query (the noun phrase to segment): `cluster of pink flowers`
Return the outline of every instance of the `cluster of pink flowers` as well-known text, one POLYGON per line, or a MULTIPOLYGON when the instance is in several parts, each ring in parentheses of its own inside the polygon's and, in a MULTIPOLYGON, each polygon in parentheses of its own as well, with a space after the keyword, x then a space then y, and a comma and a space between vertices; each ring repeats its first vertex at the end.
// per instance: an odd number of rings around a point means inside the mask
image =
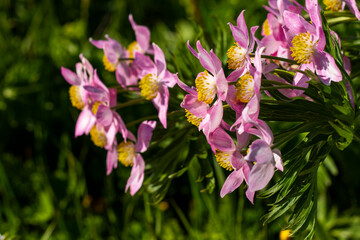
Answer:
MULTIPOLYGON (((72 105, 81 110, 75 129, 75 137, 89 133, 94 144, 107 150, 107 174, 111 173, 119 161, 126 166, 132 166, 131 174, 126 185, 126 192, 130 187, 130 194, 134 195, 142 185, 144 177, 145 162, 140 154, 146 151, 152 136, 152 133, 156 126, 156 121, 143 121, 138 129, 137 138, 128 130, 120 115, 115 111, 117 103, 117 88, 107 88, 100 79, 96 71, 85 57, 80 55, 81 62, 76 64, 76 73, 62 66, 61 72, 66 81, 71 85, 69 92, 72 105), (117 133, 121 133, 122 142, 118 144, 117 133)), ((177 76, 166 70, 166 64, 163 52, 156 44, 150 44, 150 31, 145 27, 136 24, 130 14, 129 19, 135 32, 136 40, 126 49, 117 41, 106 35, 106 40, 89 40, 93 45, 104 51, 103 62, 106 70, 115 72, 116 79, 122 88, 138 93, 147 100, 151 100, 158 111, 159 120, 165 129, 167 125, 167 111, 169 99, 168 87, 173 87, 177 81, 177 76)))
MULTIPOLYGON (((181 104, 188 121, 202 131, 217 160, 222 167, 233 172, 227 178, 221 190, 221 198, 235 190, 245 181, 247 185, 246 197, 253 202, 255 192, 264 188, 272 178, 276 169, 283 171, 283 165, 280 151, 273 146, 274 137, 269 125, 259 118, 260 103, 262 95, 261 86, 262 78, 288 85, 290 89, 279 89, 281 93, 290 98, 304 95, 304 91, 295 88, 307 88, 309 77, 305 72, 310 70, 318 80, 327 85, 342 80, 342 75, 332 56, 325 51, 326 40, 322 25, 319 5, 317 0, 306 0, 305 8, 294 0, 269 0, 269 5, 264 8, 269 12, 261 30, 262 40, 254 37, 259 26, 247 27, 244 16, 245 11, 241 12, 237 19, 236 25, 229 24, 235 43, 229 48, 227 66, 232 71, 226 77, 221 60, 212 50, 208 51, 204 49, 200 41, 196 41, 196 50, 187 42, 188 48, 205 70, 197 75, 194 86, 188 86, 175 75, 167 70, 164 52, 154 43, 150 44, 150 31, 145 27, 136 24, 130 14, 129 19, 137 39, 126 49, 117 41, 106 35, 106 40, 89 40, 93 45, 104 51, 103 62, 106 70, 115 72, 116 80, 122 88, 137 93, 147 100, 151 100, 158 112, 158 118, 163 127, 167 129, 167 114, 169 99, 169 89, 177 85, 187 93, 181 104), (273 72, 276 67, 296 72, 291 84, 273 72), (232 124, 223 119, 223 107, 231 108, 236 119, 232 124), (305 20, 301 14, 304 10, 310 17, 310 21, 305 20), (263 56, 270 56, 283 60, 272 61, 263 56), (231 136, 236 136, 236 141, 231 136)), ((133 196, 143 184, 145 163, 140 154, 147 150, 153 131, 156 126, 156 121, 145 121, 139 126, 137 138, 127 129, 120 115, 114 110, 117 104, 117 91, 106 87, 99 78, 97 72, 84 57, 80 55, 81 62, 76 65, 76 73, 66 68, 62 68, 62 75, 71 86, 69 91, 72 104, 81 110, 75 129, 75 136, 90 134, 95 145, 103 147, 108 151, 107 160, 107 175, 116 167, 118 160, 126 166, 132 166, 131 175, 126 186, 133 196), (119 145, 116 137, 119 132, 123 140, 119 145)), ((354 1, 329 1, 323 1, 328 9, 342 11, 346 4, 359 20, 360 15, 354 1), (342 6, 336 7, 335 2, 342 6)), ((350 69, 348 62, 344 56, 345 69, 350 69)))

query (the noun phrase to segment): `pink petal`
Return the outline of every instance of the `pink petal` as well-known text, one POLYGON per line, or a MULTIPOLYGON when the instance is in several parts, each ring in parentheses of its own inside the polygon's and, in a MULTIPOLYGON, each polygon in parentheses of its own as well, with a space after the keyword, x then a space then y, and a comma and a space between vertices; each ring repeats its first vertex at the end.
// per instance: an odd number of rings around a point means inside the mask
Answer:
POLYGON ((255 164, 251 170, 248 184, 250 191, 254 192, 263 189, 269 182, 273 176, 274 172, 274 167, 271 162, 267 164, 255 164))
POLYGON ((107 152, 106 162, 107 170, 106 174, 108 175, 112 172, 113 168, 117 168, 117 159, 118 155, 117 154, 117 150, 116 145, 118 144, 114 144, 112 148, 107 152))
POLYGON ((89 106, 85 106, 81 113, 80 114, 77 120, 75 128, 75 137, 85 134, 89 134, 90 131, 94 125, 96 121, 96 117, 93 114, 89 108, 89 106))
POLYGON ((320 80, 326 85, 330 85, 330 81, 338 82, 342 80, 342 75, 336 64, 334 59, 331 55, 326 52, 323 52, 315 51, 313 55, 314 62, 316 70, 316 72, 320 80))
POLYGON ((138 134, 137 139, 138 137, 135 147, 135 151, 141 153, 146 151, 147 149, 152 136, 152 133, 156 126, 156 121, 145 121, 143 122, 142 122, 138 129, 138 134))
POLYGON ((137 25, 133 19, 133 17, 130 13, 129 18, 129 20, 135 33, 136 40, 144 52, 147 52, 148 49, 150 44, 150 32, 148 28, 144 26, 138 25, 137 25))
POLYGON ((350 10, 356 17, 359 21, 360 19, 360 13, 359 11, 355 0, 343 0, 347 3, 346 4, 350 10))
POLYGON ((163 79, 163 78, 165 74, 166 67, 166 63, 163 51, 154 43, 153 42, 154 54, 154 59, 157 70, 157 75, 159 79, 163 79))
POLYGON ((244 178, 243 174, 241 170, 238 170, 234 171, 228 176, 223 185, 221 190, 220 195, 222 198, 226 195, 232 192, 240 186, 244 179, 244 178))
POLYGON ((126 193, 130 187, 130 194, 133 196, 141 187, 144 179, 144 175, 145 163, 141 155, 140 154, 136 154, 130 176, 128 179, 125 190, 126 193))
POLYGON ((81 84, 81 80, 78 76, 77 74, 70 70, 64 67, 61 67, 61 73, 65 80, 71 85, 73 85, 77 86, 81 84))
POLYGON ((221 151, 226 152, 235 151, 236 147, 234 142, 230 136, 226 131, 219 127, 220 128, 215 129, 214 132, 211 133, 209 139, 212 145, 217 149, 221 151))
POLYGON ((216 71, 216 68, 210 55, 202 46, 199 40, 198 40, 196 44, 199 52, 198 54, 198 58, 202 66, 207 70, 214 75, 215 75, 216 71))
POLYGON ((157 95, 152 101, 154 105, 158 111, 158 116, 160 121, 165 129, 167 128, 167 113, 169 98, 169 91, 167 87, 163 85, 160 85, 158 90, 158 94, 157 95))
POLYGON ((270 147, 270 145, 264 141, 260 139, 256 139, 258 140, 253 141, 249 148, 249 152, 247 156, 246 157, 247 160, 251 162, 255 162, 256 163, 255 165, 267 164, 273 160, 273 155, 272 150, 270 147))
POLYGON ((113 114, 112 110, 108 107, 104 105, 100 105, 96 113, 96 117, 98 122, 104 126, 109 126, 113 121, 113 114))

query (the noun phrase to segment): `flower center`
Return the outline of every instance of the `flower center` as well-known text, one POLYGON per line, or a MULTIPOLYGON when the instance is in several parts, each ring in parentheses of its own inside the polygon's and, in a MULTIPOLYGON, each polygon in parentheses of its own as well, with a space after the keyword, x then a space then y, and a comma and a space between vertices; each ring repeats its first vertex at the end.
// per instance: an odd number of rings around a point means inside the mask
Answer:
POLYGON ((118 160, 126 167, 134 165, 133 164, 133 160, 135 157, 135 147, 133 143, 131 142, 121 142, 117 147, 118 156, 118 160))
POLYGON ((326 6, 326 10, 329 10, 334 12, 338 12, 341 8, 342 4, 342 1, 340 0, 323 0, 324 5, 326 6))
POLYGON ((216 150, 216 152, 215 157, 220 166, 224 168, 229 171, 232 171, 233 169, 232 165, 231 164, 231 153, 229 152, 225 152, 218 150, 216 150))
POLYGON ((297 35, 293 38, 292 43, 293 47, 289 48, 292 52, 291 56, 300 64, 303 63, 307 64, 311 62, 310 58, 311 58, 314 51, 314 44, 311 38, 311 36, 309 32, 305 33, 301 33, 297 35))
POLYGON ((185 113, 185 115, 187 119, 188 122, 196 126, 197 127, 199 127, 200 124, 203 119, 200 117, 198 117, 193 114, 186 109, 185 110, 186 115, 185 113))
POLYGON ((156 75, 154 74, 149 73, 142 78, 139 83, 139 87, 141 90, 140 94, 146 99, 149 100, 151 100, 157 96, 158 92, 158 88, 159 88, 156 75))
POLYGON ((142 53, 143 51, 139 44, 138 45, 137 41, 133 41, 135 42, 130 43, 127 50, 129 51, 129 58, 134 58, 135 51, 140 52, 142 53))
POLYGON ((227 54, 228 58, 229 58, 227 62, 228 64, 228 68, 231 69, 237 69, 243 66, 245 61, 244 61, 246 57, 246 49, 241 48, 238 44, 239 43, 235 43, 232 47, 228 49, 227 54))
POLYGON ((198 100, 203 102, 207 104, 211 104, 216 94, 216 83, 214 77, 211 75, 205 70, 204 72, 201 72, 195 80, 195 84, 197 89, 198 95, 198 100))
POLYGON ((83 101, 81 96, 80 91, 81 90, 79 86, 72 85, 69 90, 70 100, 73 106, 81 110, 83 109, 85 105, 83 101))
POLYGON ((241 77, 235 85, 236 91, 235 93, 236 99, 244 103, 246 103, 250 101, 250 100, 253 96, 255 91, 254 90, 254 80, 252 76, 248 73, 241 77))
POLYGON ((272 32, 271 31, 270 25, 269 24, 268 19, 266 19, 263 24, 262 29, 263 29, 263 33, 266 37, 267 36, 271 35, 272 32))
POLYGON ((113 72, 117 69, 116 68, 117 63, 114 64, 114 63, 109 62, 109 61, 104 53, 103 60, 102 58, 105 69, 109 71, 109 72, 113 72))
POLYGON ((94 125, 90 132, 91 139, 95 145, 102 148, 107 145, 107 139, 105 131, 103 127, 102 126, 99 128, 95 125, 94 125))

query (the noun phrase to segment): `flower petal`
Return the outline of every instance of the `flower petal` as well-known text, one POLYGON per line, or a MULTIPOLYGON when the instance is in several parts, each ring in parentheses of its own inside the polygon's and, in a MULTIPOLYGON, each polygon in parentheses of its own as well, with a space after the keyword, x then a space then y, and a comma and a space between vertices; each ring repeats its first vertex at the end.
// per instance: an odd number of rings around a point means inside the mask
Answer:
POLYGON ((222 198, 226 195, 232 192, 240 186, 244 179, 243 173, 242 173, 241 169, 239 170, 233 171, 227 178, 224 183, 221 190, 220 195, 222 198))
POLYGON ((152 133, 156 126, 156 121, 146 121, 142 122, 138 129, 137 141, 135 147, 135 151, 141 153, 146 151, 148 147, 150 141, 152 137, 152 133))

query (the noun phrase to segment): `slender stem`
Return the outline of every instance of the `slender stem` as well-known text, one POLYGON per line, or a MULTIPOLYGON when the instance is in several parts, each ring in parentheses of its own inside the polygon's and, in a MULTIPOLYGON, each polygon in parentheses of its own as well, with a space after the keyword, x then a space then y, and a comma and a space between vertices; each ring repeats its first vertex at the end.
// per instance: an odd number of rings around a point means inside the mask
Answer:
POLYGON ((260 80, 263 82, 261 83, 265 83, 279 85, 289 86, 289 84, 287 83, 285 83, 277 81, 270 80, 264 79, 260 80))
MULTIPOLYGON (((297 61, 292 60, 290 59, 273 56, 267 55, 261 55, 262 58, 270 59, 275 60, 277 60, 290 63, 293 64, 298 64, 297 61)), ((256 56, 254 54, 250 54, 251 58, 252 57, 256 56)))
POLYGON ((303 91, 307 90, 307 88, 299 87, 288 85, 286 86, 279 86, 265 87, 261 87, 260 90, 269 90, 284 89, 294 89, 305 90, 303 91))
POLYGON ((357 18, 353 17, 339 17, 337 18, 329 19, 328 22, 329 26, 331 27, 341 23, 352 22, 356 22, 358 21, 357 18))
POLYGON ((120 58, 117 60, 121 61, 125 61, 134 60, 134 58, 120 58))
POLYGON ((141 98, 137 99, 135 99, 128 101, 127 102, 118 104, 114 107, 111 109, 118 109, 123 108, 128 106, 137 105, 135 104, 145 103, 146 101, 145 99, 141 98))
MULTIPOLYGON (((127 124, 126 123, 126 127, 130 127, 137 124, 142 122, 143 121, 147 120, 154 119, 158 118, 158 115, 149 115, 151 116, 147 116, 133 121, 127 124)), ((184 112, 186 112, 182 109, 180 110, 176 110, 171 112, 166 115, 169 116, 170 116, 177 113, 184 112)))

